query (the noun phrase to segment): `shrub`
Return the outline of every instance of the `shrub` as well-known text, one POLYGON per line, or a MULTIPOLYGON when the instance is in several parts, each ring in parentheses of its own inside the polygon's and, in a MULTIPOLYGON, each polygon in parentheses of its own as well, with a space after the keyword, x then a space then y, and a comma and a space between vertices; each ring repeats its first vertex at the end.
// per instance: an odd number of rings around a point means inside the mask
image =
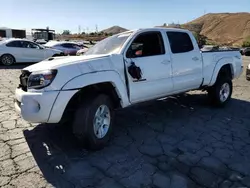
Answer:
POLYGON ((250 36, 248 37, 247 37, 243 43, 242 47, 250 47, 250 36))

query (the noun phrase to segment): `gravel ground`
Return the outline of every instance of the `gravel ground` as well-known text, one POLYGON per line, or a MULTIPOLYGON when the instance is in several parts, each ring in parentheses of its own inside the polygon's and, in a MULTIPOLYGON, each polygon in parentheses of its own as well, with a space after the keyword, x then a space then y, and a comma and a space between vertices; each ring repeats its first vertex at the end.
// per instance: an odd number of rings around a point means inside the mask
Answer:
MULTIPOLYGON (((68 127, 48 124, 35 125, 24 122, 15 111, 13 105, 14 91, 18 83, 21 65, 8 68, 0 67, 0 181, 0 187, 6 188, 17 187, 37 188, 44 187, 61 187, 118 188, 123 187, 140 188, 144 187, 151 188, 172 187, 170 188, 217 187, 225 188, 230 187, 250 187, 250 82, 245 81, 245 72, 234 83, 233 99, 227 107, 223 109, 211 108, 207 102, 206 94, 201 92, 190 92, 183 96, 169 98, 165 100, 148 103, 141 106, 125 109, 117 112, 114 135, 108 147, 98 152, 89 152, 81 148, 69 132, 68 127)), ((250 62, 250 58, 244 57, 244 67, 250 62)))

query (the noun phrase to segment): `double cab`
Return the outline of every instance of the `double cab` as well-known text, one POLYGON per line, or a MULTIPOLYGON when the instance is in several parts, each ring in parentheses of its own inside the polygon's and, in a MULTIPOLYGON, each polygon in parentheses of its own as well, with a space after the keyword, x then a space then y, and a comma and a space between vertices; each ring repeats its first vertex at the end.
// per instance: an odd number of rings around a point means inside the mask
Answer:
POLYGON ((242 58, 240 52, 231 50, 219 51, 210 51, 202 52, 199 48, 195 38, 190 31, 181 29, 169 28, 148 28, 128 31, 109 37, 99 42, 89 49, 84 55, 80 56, 53 57, 27 67, 22 70, 20 77, 20 84, 16 90, 15 95, 15 107, 25 121, 39 123, 52 123, 71 122, 67 125, 72 126, 72 132, 80 142, 90 149, 95 150, 103 148, 109 140, 112 131, 114 115, 115 110, 148 101, 158 99, 172 95, 194 90, 200 90, 207 91, 211 103, 221 107, 229 102, 232 94, 232 80, 239 77, 242 73, 242 58))

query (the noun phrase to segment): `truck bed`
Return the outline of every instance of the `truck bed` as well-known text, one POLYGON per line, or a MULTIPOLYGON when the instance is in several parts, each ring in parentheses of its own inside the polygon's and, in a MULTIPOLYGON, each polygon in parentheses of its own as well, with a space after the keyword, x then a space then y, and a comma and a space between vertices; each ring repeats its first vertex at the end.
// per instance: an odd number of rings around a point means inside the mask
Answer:
POLYGON ((216 67, 216 64, 220 62, 219 61, 223 59, 223 60, 227 59, 228 62, 235 62, 233 63, 236 67, 236 72, 239 71, 240 71, 241 67, 242 58, 239 50, 215 50, 211 51, 201 51, 201 55, 203 60, 203 74, 204 80, 203 85, 209 85, 214 71, 216 67))

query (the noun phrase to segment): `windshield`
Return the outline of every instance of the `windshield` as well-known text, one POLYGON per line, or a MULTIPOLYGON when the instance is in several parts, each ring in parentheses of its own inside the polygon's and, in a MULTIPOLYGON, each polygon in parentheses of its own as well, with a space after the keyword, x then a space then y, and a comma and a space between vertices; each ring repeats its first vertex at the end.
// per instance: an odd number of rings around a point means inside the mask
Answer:
POLYGON ((127 32, 129 33, 119 34, 115 35, 107 38, 103 40, 102 40, 88 50, 85 54, 86 55, 92 55, 103 54, 107 54, 112 52, 116 52, 121 48, 124 43, 132 33, 133 32, 127 32))

